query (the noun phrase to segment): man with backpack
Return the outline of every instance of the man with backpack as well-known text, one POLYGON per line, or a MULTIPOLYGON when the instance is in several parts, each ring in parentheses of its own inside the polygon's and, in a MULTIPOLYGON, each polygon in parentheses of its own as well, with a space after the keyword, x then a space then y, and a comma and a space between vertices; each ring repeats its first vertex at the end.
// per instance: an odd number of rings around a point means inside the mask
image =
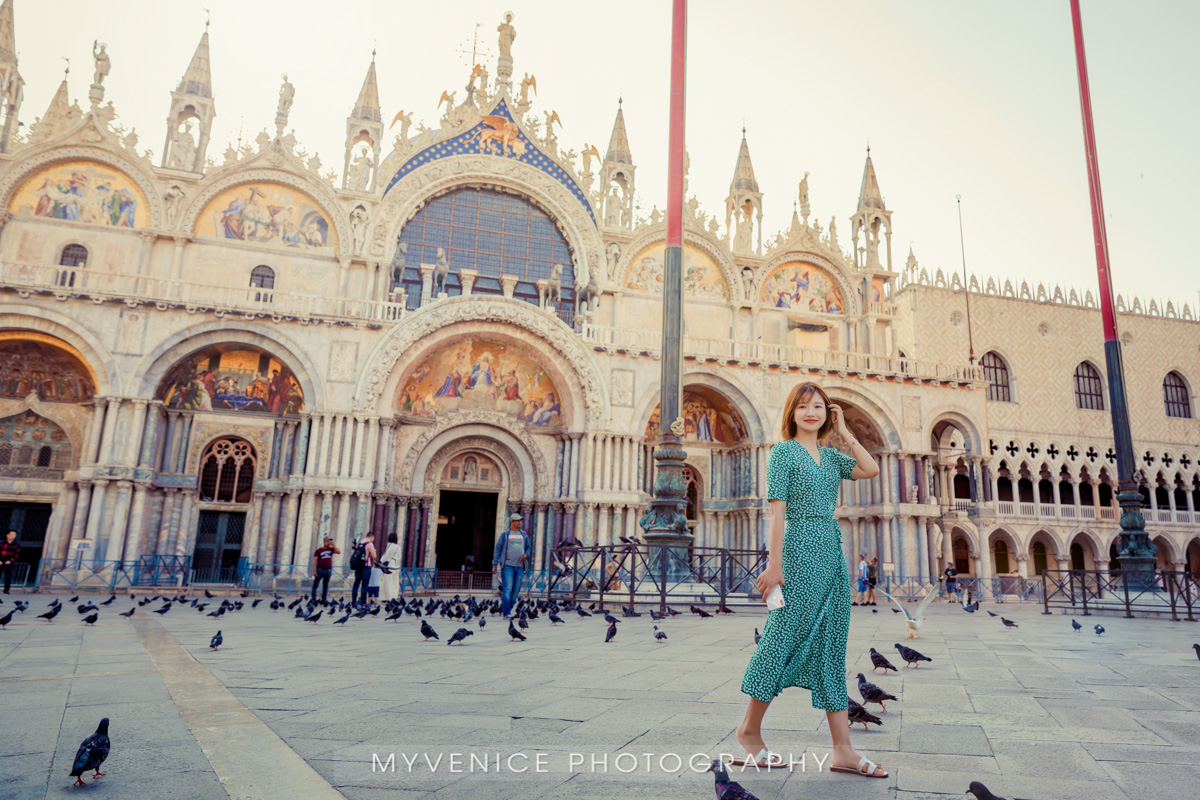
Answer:
POLYGON ((510 617, 512 608, 516 603, 523 577, 524 571, 529 562, 531 547, 531 538, 522 528, 522 515, 514 512, 510 517, 509 530, 498 538, 493 555, 493 575, 499 570, 501 577, 502 614, 506 618, 510 617))
POLYGON ((376 553, 373 543, 374 534, 369 532, 355 545, 350 558, 349 565, 355 575, 351 593, 351 602, 365 606, 367 602, 367 595, 371 572, 376 557, 376 553))

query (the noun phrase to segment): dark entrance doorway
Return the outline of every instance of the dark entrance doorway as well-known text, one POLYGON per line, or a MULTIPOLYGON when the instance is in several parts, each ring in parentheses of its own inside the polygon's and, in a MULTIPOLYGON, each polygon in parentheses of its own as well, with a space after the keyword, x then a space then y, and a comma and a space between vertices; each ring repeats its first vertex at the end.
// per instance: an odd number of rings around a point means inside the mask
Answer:
POLYGON ((52 509, 52 504, 30 503, 0 502, 0 540, 4 539, 9 531, 15 531, 17 535, 16 541, 21 547, 21 554, 13 574, 13 583, 31 584, 35 579, 38 565, 43 555, 46 534, 52 509))
POLYGON ((196 545, 193 556, 193 582, 210 583, 234 583, 242 545, 246 513, 240 512, 201 510, 199 514, 196 545))
POLYGON ((489 492, 472 492, 443 490, 440 495, 436 550, 436 569, 440 571, 461 571, 465 566, 477 572, 490 572, 496 533, 496 518, 497 494, 489 492))

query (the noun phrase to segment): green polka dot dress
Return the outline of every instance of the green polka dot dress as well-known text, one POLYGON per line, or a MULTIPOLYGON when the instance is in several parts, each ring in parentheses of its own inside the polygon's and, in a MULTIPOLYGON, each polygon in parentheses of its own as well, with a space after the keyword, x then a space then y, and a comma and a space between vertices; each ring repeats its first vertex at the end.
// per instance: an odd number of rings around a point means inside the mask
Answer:
POLYGON ((810 689, 814 708, 837 712, 848 708, 845 663, 851 599, 849 576, 835 513, 841 479, 849 479, 857 461, 833 448, 819 447, 821 465, 816 464, 806 448, 792 439, 772 446, 767 465, 767 499, 787 501, 782 557, 784 607, 769 612, 758 645, 748 665, 742 684, 742 692, 767 703, 785 688, 794 686, 810 689))

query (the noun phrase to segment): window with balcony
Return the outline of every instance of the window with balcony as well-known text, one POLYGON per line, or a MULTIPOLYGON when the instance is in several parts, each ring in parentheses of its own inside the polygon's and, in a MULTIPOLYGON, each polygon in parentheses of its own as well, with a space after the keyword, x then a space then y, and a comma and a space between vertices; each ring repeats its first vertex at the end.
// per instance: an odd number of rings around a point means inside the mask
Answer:
MULTIPOLYGON (((77 280, 77 270, 86 267, 88 258, 88 249, 82 245, 76 244, 70 244, 63 248, 59 263, 64 269, 59 270, 58 277, 56 282, 59 286, 70 288, 76 286, 77 280)), ((80 278, 78 283, 83 283, 80 278)))
POLYGON ((253 295, 254 302, 265 303, 271 303, 273 298, 273 292, 275 280, 275 273, 270 267, 263 265, 258 265, 251 271, 250 286, 254 290, 253 295))

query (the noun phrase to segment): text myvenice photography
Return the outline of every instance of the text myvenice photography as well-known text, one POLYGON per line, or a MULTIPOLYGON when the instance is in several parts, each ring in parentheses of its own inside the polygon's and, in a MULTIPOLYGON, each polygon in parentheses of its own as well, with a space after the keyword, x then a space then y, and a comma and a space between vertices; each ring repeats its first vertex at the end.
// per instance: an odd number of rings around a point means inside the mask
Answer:
MULTIPOLYGON (((541 774, 565 772, 574 773, 630 773, 674 775, 686 771, 701 773, 708 771, 714 759, 721 759, 730 773, 766 771, 767 767, 758 767, 753 762, 741 767, 728 764, 735 756, 731 753, 624 752, 616 753, 555 751, 512 752, 486 751, 395 751, 371 753, 370 768, 372 773, 399 774, 427 773, 472 774, 541 774)), ((799 755, 783 754, 787 766, 774 767, 773 771, 823 772, 827 768, 830 754, 806 752, 799 755)))

